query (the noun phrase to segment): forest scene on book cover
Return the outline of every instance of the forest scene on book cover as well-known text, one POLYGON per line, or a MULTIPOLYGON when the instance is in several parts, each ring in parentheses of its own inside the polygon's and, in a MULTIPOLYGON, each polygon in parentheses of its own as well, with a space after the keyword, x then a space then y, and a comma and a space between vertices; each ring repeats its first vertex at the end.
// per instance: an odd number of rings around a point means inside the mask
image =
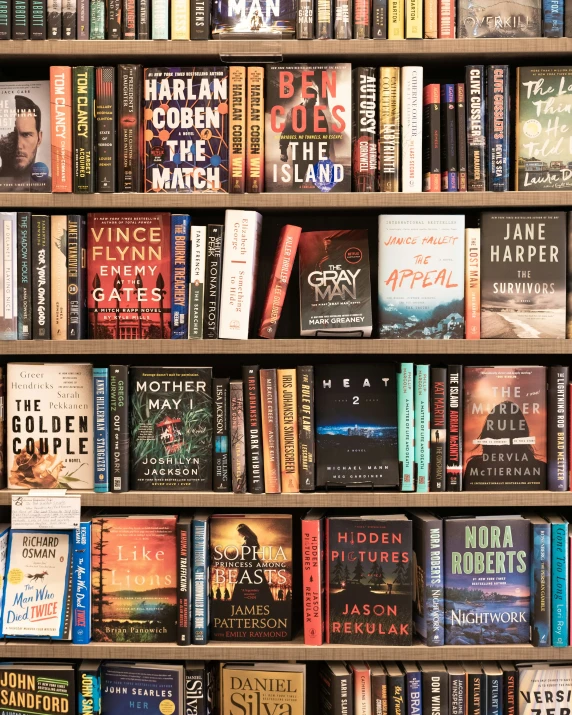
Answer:
POLYGON ((293 36, 295 32, 296 18, 296 2, 292 0, 214 0, 212 10, 212 36, 236 33, 248 33, 252 39, 256 39, 261 34, 266 40, 268 33, 275 33, 279 39, 281 35, 286 38, 293 36))
POLYGON ((484 211, 481 218, 481 338, 507 339, 526 338, 566 338, 566 241, 566 212, 508 214, 484 211))
POLYGON ((168 68, 145 68, 144 94, 145 192, 162 192, 185 193, 201 192, 228 193, 228 67, 168 68))
POLYGON ((332 517, 327 520, 327 626, 329 643, 403 646, 412 645, 412 600, 413 596, 412 549, 412 526, 409 520, 374 518, 353 519, 332 517))
POLYGON ((352 86, 351 65, 347 63, 323 65, 270 66, 266 72, 266 121, 265 138, 266 192, 312 192, 351 191, 351 166, 352 86))
POLYGON ((465 392, 463 435, 464 478, 466 490, 509 490, 521 491, 546 489, 547 436, 546 431, 546 369, 542 367, 508 367, 466 367, 464 372, 465 392))
POLYGON ((540 37, 542 25, 542 10, 540 0, 496 0, 459 0, 457 24, 459 38, 507 38, 540 37))
POLYGON ((176 517, 138 518, 115 518, 111 516, 101 516, 92 521, 92 640, 102 642, 168 642, 176 640, 177 567, 176 550, 176 517))
POLYGON ((210 522, 210 579, 211 639, 220 640, 290 640, 292 636, 292 590, 293 582, 292 559, 292 517, 288 515, 228 515, 214 515, 210 522))
POLYGON ((397 445, 397 402, 395 365, 390 364, 341 364, 316 366, 315 375, 315 406, 317 482, 319 486, 346 486, 354 484, 368 484, 378 487, 396 487, 399 483, 399 471, 397 445))

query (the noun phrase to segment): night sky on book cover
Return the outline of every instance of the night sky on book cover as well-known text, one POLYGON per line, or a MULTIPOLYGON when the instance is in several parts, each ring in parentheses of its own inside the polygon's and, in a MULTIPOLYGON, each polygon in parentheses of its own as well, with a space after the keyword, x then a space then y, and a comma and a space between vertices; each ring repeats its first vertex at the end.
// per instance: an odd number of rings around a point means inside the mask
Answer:
POLYGON ((144 665, 125 667, 120 664, 106 663, 102 669, 102 711, 108 715, 124 715, 129 712, 141 711, 149 715, 163 715, 170 714, 177 715, 183 711, 184 707, 180 697, 181 693, 181 671, 175 667, 171 670, 165 667, 153 669, 144 665))
POLYGON ((365 518, 359 519, 328 518, 327 523, 327 547, 326 551, 327 567, 327 626, 329 643, 400 646, 412 645, 412 525, 409 520, 365 518))
POLYGON ((293 35, 295 31, 296 15, 296 2, 292 0, 214 0, 213 5, 212 35, 239 33, 249 33, 253 40, 259 35, 264 34, 266 39, 269 32, 279 33, 287 37, 293 35))
POLYGON ((144 119, 145 159, 145 191, 182 193, 203 192, 228 192, 228 67, 203 67, 199 68, 145 68, 145 100, 144 119))

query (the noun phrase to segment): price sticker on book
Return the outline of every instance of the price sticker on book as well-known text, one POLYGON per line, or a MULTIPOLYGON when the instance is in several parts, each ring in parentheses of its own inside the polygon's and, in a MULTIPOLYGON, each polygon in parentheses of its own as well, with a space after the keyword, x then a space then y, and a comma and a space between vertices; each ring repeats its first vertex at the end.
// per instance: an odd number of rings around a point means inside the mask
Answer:
POLYGON ((77 494, 66 494, 64 490, 60 493, 54 494, 52 490, 36 490, 32 493, 12 495, 12 505, 11 528, 16 529, 75 529, 79 527, 81 514, 81 496, 77 494))

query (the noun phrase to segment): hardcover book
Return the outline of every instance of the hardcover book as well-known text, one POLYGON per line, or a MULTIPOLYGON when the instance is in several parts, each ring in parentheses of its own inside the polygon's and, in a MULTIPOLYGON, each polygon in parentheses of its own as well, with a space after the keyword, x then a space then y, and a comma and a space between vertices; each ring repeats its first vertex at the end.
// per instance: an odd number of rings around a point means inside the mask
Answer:
MULTIPOLYGON (((326 661, 319 664, 318 673, 318 691, 320 708, 322 712, 349 715, 353 715, 353 672, 342 662, 326 661)), ((383 711, 374 711, 387 714, 387 709, 383 711)), ((384 704, 387 706, 387 696, 384 704)))
POLYGON ((402 513, 393 515, 352 517, 331 517, 326 520, 326 642, 332 644, 350 644, 388 646, 407 646, 412 644, 412 601, 413 597, 412 546, 412 524, 402 513))
POLYGON ((193 193, 198 192, 228 192, 228 67, 170 68, 145 68, 144 88, 145 144, 145 192, 193 193))
POLYGON ((292 39, 295 33, 296 21, 296 0, 213 0, 212 7, 212 35, 214 39, 218 39, 222 36, 233 36, 246 35, 245 39, 268 39, 269 34, 287 39, 292 39))
POLYGON ((410 513, 413 524, 413 553, 414 577, 413 610, 416 635, 428 646, 444 646, 444 598, 443 591, 444 585, 443 562, 443 519, 428 512, 416 510, 410 513))
POLYGON ((39 663, 23 663, 6 663, 0 665, 0 715, 30 715, 30 702, 36 715, 58 715, 62 713, 74 713, 76 703, 74 666, 69 664, 45 662, 39 663))
POLYGON ((462 38, 526 38, 542 36, 541 27, 541 0, 504 0, 500 2, 493 0, 460 0, 457 12, 457 37, 462 38))
POLYGON ((212 368, 192 368, 142 367, 130 367, 131 475, 131 487, 139 490, 168 491, 174 490, 207 491, 212 488, 212 397, 211 392, 212 368))
POLYGON ((518 715, 549 715, 555 706, 555 698, 558 703, 561 697, 567 698, 572 689, 572 664, 568 662, 531 662, 517 664, 518 674, 518 689, 517 693, 518 709, 518 715))
POLYGON ((464 215, 380 215, 379 220, 379 338, 456 339, 464 337, 464 215))
POLYGON ((280 712, 286 712, 290 715, 305 715, 306 709, 306 664, 272 663, 230 663, 221 665, 221 715, 233 715, 238 712, 250 711, 254 701, 258 706, 258 713, 280 712))
MULTIPOLYGON (((372 67, 359 67, 353 70, 353 88, 354 98, 352 131, 353 135, 352 176, 353 189, 358 192, 372 192, 377 190, 378 186, 378 125, 378 119, 377 102, 378 90, 377 69, 372 67)), ((369 8, 369 1, 356 4, 356 14, 360 6, 369 8)))
POLYGON ((266 191, 271 193, 351 191, 351 162, 352 86, 351 65, 346 63, 323 65, 272 65, 267 69, 266 92, 265 158, 266 191))
POLYGON ((445 519, 445 538, 445 644, 452 645, 518 644, 530 642, 530 525, 527 519, 517 516, 504 517, 462 517, 445 519))
POLYGON ((120 339, 169 338, 171 334, 171 268, 170 213, 89 213, 88 218, 88 297, 89 337, 103 339, 120 339))
POLYGON ((132 710, 140 710, 153 715, 168 713, 178 714, 185 710, 184 678, 184 667, 180 665, 170 665, 142 663, 107 662, 102 665, 101 678, 102 712, 108 715, 121 715, 132 710))
MULTIPOLYGON (((401 100, 401 67, 381 67, 379 77, 379 180, 381 192, 399 192, 401 165, 400 141, 401 129, 401 118, 400 114, 401 100)), ((378 14, 374 12, 374 18, 378 14)))
POLYGON ((264 128, 265 124, 264 107, 264 80, 265 72, 264 67, 258 67, 248 66, 247 71, 248 94, 247 99, 246 176, 246 193, 260 193, 264 191, 264 128))
MULTIPOLYGON (((17 315, 17 336, 19 340, 32 340, 32 280, 31 257, 31 212, 18 212, 17 217, 17 280, 16 284, 17 290, 17 299, 15 303, 17 315)), ((10 297, 14 289, 10 289, 10 297)))
POLYGON ((143 643, 176 641, 177 594, 177 561, 176 516, 111 516, 101 515, 92 520, 92 640, 102 642, 130 642, 143 643))
POLYGON ((484 212, 481 217, 481 338, 564 338, 566 334, 566 249, 567 237, 565 212, 511 214, 492 212, 484 212))
POLYGON ((293 581, 292 558, 292 516, 285 514, 251 514, 245 515, 220 514, 211 516, 210 527, 210 559, 211 639, 229 641, 291 640, 292 635, 292 589, 293 581))

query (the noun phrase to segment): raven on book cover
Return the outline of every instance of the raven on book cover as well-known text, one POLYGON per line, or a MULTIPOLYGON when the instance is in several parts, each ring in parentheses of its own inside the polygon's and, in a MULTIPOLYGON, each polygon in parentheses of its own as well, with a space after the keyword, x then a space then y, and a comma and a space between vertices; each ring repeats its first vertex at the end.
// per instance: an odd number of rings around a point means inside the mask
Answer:
POLYGON ((138 663, 105 662, 102 667, 101 675, 102 711, 106 715, 124 715, 129 712, 140 711, 150 715, 181 715, 186 712, 184 704, 184 671, 182 665, 166 665, 138 663))
POLYGON ((525 366, 485 367, 466 367, 464 371, 465 398, 463 428, 464 489, 479 491, 499 490, 512 491, 546 490, 547 437, 546 430, 546 368, 538 366, 525 366))
POLYGON ((457 37, 462 38, 526 38, 542 36, 542 13, 541 0, 477 0, 460 0, 457 11, 457 37))
POLYGON ((145 68, 144 86, 145 192, 193 193, 197 192, 228 193, 228 67, 213 67, 183 68, 145 68))
POLYGON ((50 91, 50 80, 44 81, 0 82, 0 192, 33 192, 50 193, 52 188, 51 163, 50 91))
POLYGON ((567 225, 565 212, 543 212, 520 214, 485 212, 481 215, 481 338, 509 339, 513 338, 566 338, 566 288, 567 274, 566 265, 567 225))
POLYGON ((350 337, 370 337, 372 329, 371 291, 368 234, 365 229, 317 231, 301 234, 299 245, 300 317, 301 336, 335 336, 343 333, 350 337))
POLYGON ((317 65, 302 64, 286 66, 271 66, 267 69, 266 92, 265 163, 266 191, 272 193, 351 191, 351 173, 352 83, 351 66, 348 62, 339 64, 317 65))
POLYGON ((413 599, 412 568, 412 522, 402 515, 385 516, 333 517, 327 518, 326 533, 326 642, 332 644, 352 644, 386 646, 412 646, 412 603, 413 599))
POLYGON ((461 215, 379 215, 379 266, 378 270, 379 314, 379 337, 392 339, 403 338, 428 339, 460 339, 464 337, 464 275, 465 217, 461 215))
POLYGON ((211 386, 212 378, 212 367, 197 368, 185 367, 177 368, 132 366, 130 370, 131 474, 131 487, 139 490, 168 491, 172 490, 207 491, 212 489, 212 421, 213 411, 211 386))
POLYGON ((315 367, 315 405, 317 486, 347 486, 365 484, 376 487, 387 487, 394 488, 399 486, 399 469, 397 445, 397 378, 394 364, 359 364, 320 365, 315 367))
POLYGON ((88 213, 88 309, 90 338, 107 339, 162 339, 171 337, 172 322, 170 213, 132 213, 88 213))
POLYGON ((572 145, 568 137, 572 124, 572 66, 542 66, 538 67, 517 67, 516 126, 516 170, 515 189, 519 191, 568 190, 572 189, 572 145))
POLYGON ((176 640, 177 580, 176 516, 129 517, 100 515, 92 520, 92 640, 102 642, 170 642, 176 640))
POLYGON ((210 635, 213 640, 238 641, 258 641, 262 640, 283 641, 292 639, 292 589, 293 585, 292 554, 292 516, 285 514, 220 514, 211 516, 210 525, 210 635))
POLYGON ((226 35, 231 38, 234 33, 248 34, 248 39, 268 39, 268 33, 274 33, 278 39, 292 39, 295 33, 296 25, 296 0, 214 0, 212 8, 212 36, 216 39, 226 35))
POLYGON ((519 516, 501 517, 451 518, 445 520, 445 645, 508 645, 530 642, 530 525, 528 520, 519 516))
POLYGON ((52 363, 38 364, 9 363, 7 367, 7 433, 6 450, 9 487, 13 489, 93 489, 94 479, 94 446, 93 367, 88 364, 60 364, 52 363))
POLYGON ((42 663, 8 663, 0 665, 0 715, 31 715, 31 707, 34 715, 60 715, 64 713, 75 713, 75 673, 73 664, 54 663, 44 662, 42 663))
POLYGON ((518 664, 518 691, 517 700, 519 704, 518 715, 552 715, 556 712, 564 713, 572 696, 572 664, 568 662, 536 662, 518 664))

